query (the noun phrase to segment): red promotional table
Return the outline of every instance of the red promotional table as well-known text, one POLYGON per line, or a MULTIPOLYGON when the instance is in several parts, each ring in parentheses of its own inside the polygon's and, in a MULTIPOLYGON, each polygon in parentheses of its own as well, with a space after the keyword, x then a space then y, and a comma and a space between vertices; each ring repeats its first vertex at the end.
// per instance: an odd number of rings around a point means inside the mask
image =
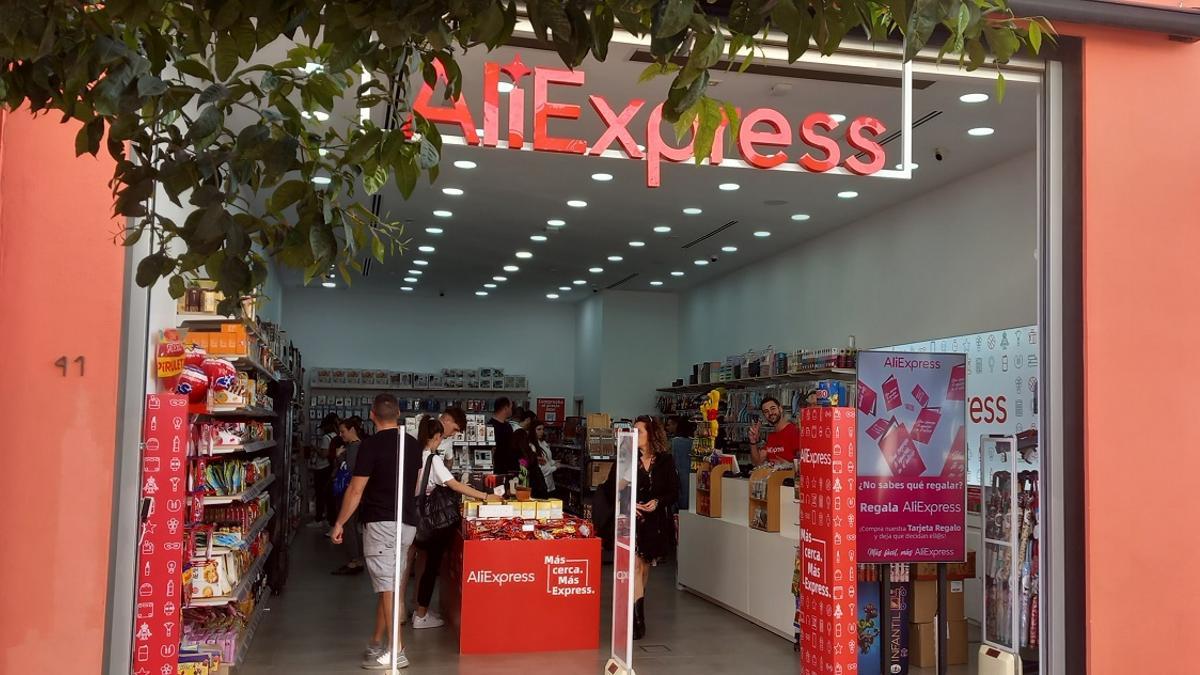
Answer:
POLYGON ((465 541, 458 537, 443 573, 441 604, 445 619, 459 630, 460 654, 478 654, 594 650, 599 647, 601 591, 600 539, 465 541))

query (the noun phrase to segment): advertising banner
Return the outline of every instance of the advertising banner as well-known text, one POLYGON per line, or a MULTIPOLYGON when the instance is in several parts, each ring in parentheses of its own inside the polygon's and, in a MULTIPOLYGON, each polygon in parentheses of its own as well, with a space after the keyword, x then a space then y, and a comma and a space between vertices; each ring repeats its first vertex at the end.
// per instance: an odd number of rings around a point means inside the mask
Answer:
POLYGON ((536 399, 536 414, 538 419, 547 424, 554 425, 561 424, 565 417, 566 402, 564 398, 544 398, 540 397, 536 399))
POLYGON ((982 485, 979 440, 984 435, 1013 435, 1039 426, 1039 402, 1040 340, 1036 325, 1001 330, 942 338, 883 348, 888 351, 931 353, 961 353, 966 355, 967 389, 967 429, 968 485, 982 485))
POLYGON ((187 396, 173 394, 153 394, 147 396, 143 442, 141 482, 142 520, 139 533, 132 675, 157 675, 176 672, 181 629, 182 567, 186 500, 187 396))
POLYGON ((966 394, 967 390, 966 360, 963 354, 918 353, 865 351, 858 356, 859 399, 857 425, 858 554, 862 563, 959 562, 965 559, 966 394))
POLYGON ((857 668, 858 640, 856 601, 855 498, 853 465, 855 454, 855 410, 851 408, 813 407, 802 410, 800 459, 801 533, 800 553, 802 572, 800 611, 802 642, 802 674, 823 675, 854 672, 857 668))
POLYGON ((887 606, 889 617, 889 635, 883 635, 883 614, 885 605, 881 600, 881 583, 876 580, 858 582, 858 638, 859 642, 858 661, 859 673, 866 675, 881 673, 888 675, 906 675, 909 671, 908 646, 909 624, 909 598, 912 589, 908 583, 895 582, 891 583, 891 599, 887 606), (882 667, 883 641, 889 642, 889 661, 887 667, 882 667))

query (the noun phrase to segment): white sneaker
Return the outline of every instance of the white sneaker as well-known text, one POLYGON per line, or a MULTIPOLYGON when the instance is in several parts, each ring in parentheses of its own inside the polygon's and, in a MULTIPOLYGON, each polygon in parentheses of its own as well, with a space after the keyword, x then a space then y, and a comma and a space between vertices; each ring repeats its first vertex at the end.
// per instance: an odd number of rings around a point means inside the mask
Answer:
POLYGON ((414 629, 436 628, 445 625, 445 620, 428 610, 425 616, 413 615, 412 625, 414 629))
POLYGON ((381 655, 387 653, 387 648, 382 645, 370 645, 363 651, 363 658, 364 662, 368 661, 372 661, 376 659, 381 655))
MULTIPOLYGON (((392 666, 392 660, 390 652, 385 650, 384 652, 374 659, 364 660, 361 667, 367 670, 390 670, 392 666)), ((409 662, 404 651, 402 651, 397 655, 396 662, 396 669, 403 669, 409 667, 409 662)))

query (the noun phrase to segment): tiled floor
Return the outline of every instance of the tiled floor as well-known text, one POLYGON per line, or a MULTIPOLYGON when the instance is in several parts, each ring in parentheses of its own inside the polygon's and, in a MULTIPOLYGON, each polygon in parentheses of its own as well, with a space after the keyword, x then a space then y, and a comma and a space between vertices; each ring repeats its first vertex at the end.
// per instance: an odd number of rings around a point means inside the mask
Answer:
MULTIPOLYGON (((290 579, 284 593, 272 600, 239 675, 331 675, 363 673, 359 666, 360 655, 373 624, 373 597, 366 576, 336 577, 328 573, 343 561, 317 529, 303 529, 292 546, 290 579)), ((790 643, 703 600, 675 590, 672 568, 656 569, 646 601, 648 636, 637 644, 634 665, 638 675, 714 674, 729 673, 797 673, 799 663, 790 643)), ((405 626, 403 636, 412 665, 407 672, 434 675, 477 673, 497 674, 550 673, 557 675, 599 675, 608 651, 499 656, 459 656, 456 637, 450 628, 414 631, 405 626)), ((975 673, 974 667, 951 667, 951 675, 975 673)), ((600 644, 608 644, 606 612, 600 644)), ((915 669, 913 673, 933 673, 915 669)))

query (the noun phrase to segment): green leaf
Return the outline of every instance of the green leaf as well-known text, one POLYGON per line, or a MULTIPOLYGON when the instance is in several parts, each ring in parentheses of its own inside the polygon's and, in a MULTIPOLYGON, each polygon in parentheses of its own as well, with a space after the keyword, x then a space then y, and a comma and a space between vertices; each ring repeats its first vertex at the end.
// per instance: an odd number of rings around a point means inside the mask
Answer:
POLYGON ((269 208, 274 211, 282 211, 302 198, 309 188, 303 181, 296 179, 291 179, 277 186, 268 201, 269 208))
POLYGON ((975 70, 984 65, 986 60, 986 51, 980 38, 976 37, 968 40, 966 44, 967 62, 966 70, 970 71, 975 70))
POLYGON ((945 7, 941 0, 915 0, 910 14, 905 37, 905 61, 912 60, 920 50, 924 48, 936 27, 941 22, 945 15, 945 7))
POLYGON ((86 153, 94 155, 98 154, 101 138, 102 140, 104 129, 104 117, 95 117, 82 127, 79 130, 76 136, 75 145, 76 157, 86 153))
POLYGON ((998 77, 996 83, 997 100, 999 103, 1003 103, 1006 91, 1006 80, 1002 72, 998 70, 997 73, 998 77))
POLYGON ((965 33, 969 25, 971 18, 971 13, 968 6, 969 2, 965 2, 959 6, 957 22, 954 33, 954 48, 957 53, 961 53, 964 47, 965 33))
POLYGON ((336 254, 337 242, 332 230, 327 223, 317 221, 310 224, 309 235, 309 242, 315 261, 322 262, 332 260, 336 254))
POLYGON ((364 188, 367 193, 372 195, 378 192, 388 180, 388 171, 386 166, 380 165, 373 171, 364 173, 362 177, 364 188))
POLYGON ((175 67, 179 72, 189 76, 208 81, 214 80, 213 74, 206 65, 196 60, 190 59, 174 60, 175 67))
POLYGON ((198 100, 198 105, 203 105, 225 100, 230 94, 230 89, 223 84, 215 83, 210 85, 202 91, 198 100))
POLYGON ((172 299, 178 299, 182 297, 186 291, 186 283, 184 279, 181 275, 176 274, 170 278, 168 286, 168 291, 172 299))
POLYGON ((693 11, 693 0, 661 0, 656 7, 656 20, 652 25, 652 35, 659 38, 670 37, 680 33, 688 24, 691 19, 693 11))
POLYGON ((167 92, 169 87, 166 82, 153 75, 147 73, 140 76, 137 81, 137 90, 139 96, 145 98, 162 95, 167 92))
POLYGON ((714 142, 716 133, 723 119, 722 108, 720 103, 704 95, 698 102, 699 110, 698 116, 699 124, 694 139, 694 157, 697 165, 710 155, 714 142))
POLYGON ((223 126, 224 120, 224 116, 222 112, 214 106, 210 105, 205 107, 197 117, 187 132, 187 138, 194 142, 198 142, 208 138, 214 134, 223 126))
POLYGON ((1028 32, 1029 42, 1035 54, 1040 52, 1042 41, 1042 28, 1036 20, 1030 22, 1028 26, 1028 32))
POLYGON ((213 16, 212 21, 212 25, 215 30, 221 31, 225 30, 234 24, 240 16, 242 11, 242 5, 240 0, 225 0, 213 16))
POLYGON ((417 167, 422 170, 427 170, 437 166, 440 158, 440 154, 435 146, 428 140, 423 136, 419 143, 417 159, 417 167))
POLYGON ((223 81, 228 79, 236 68, 240 58, 237 43, 234 37, 229 34, 223 34, 218 37, 214 53, 217 78, 223 81))
POLYGON ((275 90, 280 85, 280 78, 274 71, 266 71, 263 75, 260 81, 260 86, 263 91, 268 93, 275 90))
POLYGON ((135 275, 135 280, 138 286, 142 288, 147 288, 153 285, 162 275, 163 261, 168 257, 161 253, 156 253, 147 256, 140 261, 137 267, 135 275))
POLYGON ((384 243, 377 233, 372 228, 371 235, 371 248, 373 257, 380 263, 384 262, 385 254, 386 253, 384 243))
POLYGON ((593 10, 591 18, 591 25, 593 37, 592 48, 593 56, 599 61, 605 61, 614 30, 615 19, 611 8, 603 4, 597 4, 593 10))
POLYGON ((732 140, 736 143, 738 141, 740 130, 740 115, 738 110, 734 104, 725 100, 722 105, 726 120, 731 133, 732 140))
POLYGON ((681 114, 693 106, 706 89, 709 79, 709 73, 705 70, 688 88, 673 87, 670 91, 663 109, 664 118, 669 121, 678 120, 681 114))
POLYGON ((652 63, 643 70, 638 79, 638 83, 645 83, 659 76, 679 71, 680 67, 676 64, 671 62, 661 63, 652 63))
POLYGON ((394 165, 394 180, 403 197, 407 199, 412 195, 419 177, 419 171, 413 163, 406 158, 401 157, 394 165))
POLYGON ((243 60, 249 61, 253 56, 257 47, 257 34, 254 26, 250 19, 246 18, 238 22, 231 30, 231 34, 237 46, 239 57, 243 60))

